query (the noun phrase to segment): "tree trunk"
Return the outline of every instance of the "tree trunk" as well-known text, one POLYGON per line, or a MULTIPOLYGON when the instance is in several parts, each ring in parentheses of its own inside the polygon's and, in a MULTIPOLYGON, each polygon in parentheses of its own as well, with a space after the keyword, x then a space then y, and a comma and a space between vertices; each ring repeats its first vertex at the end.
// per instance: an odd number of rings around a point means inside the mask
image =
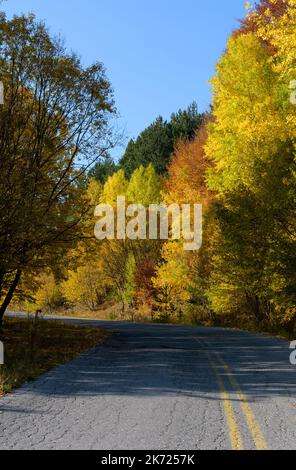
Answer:
POLYGON ((3 318, 7 308, 9 305, 11 301, 16 288, 20 280, 21 276, 21 271, 17 270, 13 281, 8 291, 0 308, 0 329, 2 326, 3 318))

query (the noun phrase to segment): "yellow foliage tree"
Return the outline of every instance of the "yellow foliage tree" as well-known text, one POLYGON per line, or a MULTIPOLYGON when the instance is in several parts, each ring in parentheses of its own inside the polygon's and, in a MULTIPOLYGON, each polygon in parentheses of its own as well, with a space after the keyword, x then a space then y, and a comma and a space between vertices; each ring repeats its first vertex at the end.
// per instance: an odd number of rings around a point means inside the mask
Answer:
POLYGON ((151 164, 146 168, 142 166, 135 170, 131 177, 127 190, 127 197, 130 202, 137 204, 143 204, 146 208, 150 204, 158 204, 160 201, 160 178, 156 173, 154 168, 152 164, 151 164))
POLYGON ((68 274, 68 279, 62 285, 62 291, 66 299, 71 303, 75 305, 85 306, 92 310, 96 310, 103 301, 106 295, 108 284, 105 279, 102 267, 96 263, 81 266, 75 271, 70 271, 68 274))
POLYGON ((211 188, 222 193, 235 190, 241 187, 248 187, 254 191, 260 186, 262 165, 272 163, 274 156, 289 137, 289 130, 285 124, 286 120, 283 109, 279 106, 277 93, 278 82, 276 73, 273 69, 269 54, 254 33, 250 33, 235 38, 230 38, 227 49, 217 66, 217 74, 212 81, 214 97, 214 103, 213 114, 215 121, 209 125, 209 137, 206 147, 206 154, 214 162, 215 166, 209 173, 208 183, 211 188))
POLYGON ((172 314, 177 313, 177 315, 181 314, 183 308, 185 303, 190 300, 190 293, 189 291, 192 284, 190 273, 189 264, 182 246, 179 242, 169 242, 164 245, 162 252, 163 263, 156 268, 156 275, 153 279, 153 285, 158 291, 158 302, 159 306, 167 318, 172 314))
POLYGON ((125 196, 127 191, 128 186, 128 182, 126 178, 123 170, 120 170, 114 174, 110 177, 108 179, 104 186, 101 197, 101 202, 112 205, 112 206, 116 206, 117 202, 117 196, 125 196))
MULTIPOLYGON (((286 8, 283 14, 278 17, 272 16, 269 7, 260 15, 255 12, 250 13, 258 28, 257 33, 258 37, 263 40, 268 42, 274 49, 274 53, 271 58, 274 71, 279 75, 279 80, 281 84, 281 97, 285 96, 284 105, 285 105, 286 119, 287 126, 294 139, 296 138, 296 107, 291 98, 292 93, 295 93, 296 85, 296 0, 286 0, 286 8)), ((272 4, 276 4, 276 0, 270 0, 272 4)))
POLYGON ((30 312, 36 312, 36 310, 41 310, 44 312, 51 312, 62 306, 63 302, 63 296, 58 282, 57 282, 53 272, 48 270, 34 276, 30 273, 23 277, 21 287, 26 289, 27 294, 25 299, 21 300, 19 304, 19 308, 24 308, 25 311, 30 312))

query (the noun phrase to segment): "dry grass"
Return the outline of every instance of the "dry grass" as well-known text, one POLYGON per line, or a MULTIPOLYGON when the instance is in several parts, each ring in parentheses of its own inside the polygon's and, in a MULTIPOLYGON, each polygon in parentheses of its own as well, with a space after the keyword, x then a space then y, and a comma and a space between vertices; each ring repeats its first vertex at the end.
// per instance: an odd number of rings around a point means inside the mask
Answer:
MULTIPOLYGON (((50 311, 42 310, 42 315, 46 320, 46 316, 54 316, 61 317, 89 319, 102 320, 112 320, 121 319, 120 314, 121 307, 121 303, 106 302, 96 310, 89 310, 80 306, 75 307, 66 309, 61 308, 50 311)), ((10 311, 19 312, 24 312, 25 310, 20 306, 16 306, 10 311)))
POLYGON ((32 319, 7 319, 4 324, 0 339, 4 343, 5 351, 5 365, 0 367, 0 396, 2 396, 23 383, 34 379, 43 373, 56 366, 66 362, 72 359, 80 353, 95 346, 104 340, 108 333, 95 327, 88 327, 66 324, 59 322, 30 318, 32 319))

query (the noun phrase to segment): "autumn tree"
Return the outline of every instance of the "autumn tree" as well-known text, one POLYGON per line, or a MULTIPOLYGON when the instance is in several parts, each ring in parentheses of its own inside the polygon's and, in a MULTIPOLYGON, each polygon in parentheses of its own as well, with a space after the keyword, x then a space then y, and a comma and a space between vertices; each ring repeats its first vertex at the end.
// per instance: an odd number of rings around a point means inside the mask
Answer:
POLYGON ((141 204, 145 207, 147 207, 151 204, 156 204, 160 203, 161 182, 159 177, 156 172, 152 164, 145 168, 141 166, 134 171, 129 182, 126 194, 128 201, 137 204, 141 204))
POLYGON ((106 78, 102 64, 96 63, 87 68, 83 67, 79 58, 74 54, 68 54, 59 40, 52 38, 43 24, 36 21, 33 16, 20 16, 8 21, 2 13, 0 19, 0 62, 5 92, 5 103, 0 108, 0 196, 1 221, 0 226, 0 294, 2 303, 0 313, 1 320, 24 271, 38 270, 51 263, 56 263, 62 258, 64 249, 73 244, 79 235, 79 227, 85 211, 81 197, 83 175, 89 166, 112 145, 107 123, 114 110, 110 85, 106 78))
POLYGON ((241 22, 240 28, 236 29, 234 33, 234 37, 251 32, 258 32, 258 18, 260 18, 260 21, 264 21, 267 26, 271 21, 276 20, 282 16, 286 11, 288 7, 288 0, 261 0, 260 2, 256 2, 254 7, 254 9, 248 1, 247 5, 248 13, 244 19, 241 22))
POLYGON ((182 246, 177 242, 171 242, 164 245, 162 253, 163 262, 157 267, 155 276, 153 279, 153 284, 158 292, 157 297, 159 309, 161 316, 166 320, 180 317, 184 311, 184 306, 190 299, 190 294, 189 290, 191 285, 191 280, 189 266, 187 259, 189 253, 185 253, 182 246))
POLYGON ((127 308, 129 309, 134 307, 135 298, 136 296, 136 274, 137 268, 136 261, 134 255, 130 252, 127 257, 125 269, 125 275, 124 294, 124 298, 127 308))
POLYGON ((92 262, 80 266, 74 271, 69 271, 67 274, 67 280, 62 283, 62 292, 65 298, 69 303, 87 308, 94 311, 102 304, 108 291, 109 285, 104 278, 104 272, 102 268, 102 259, 100 263, 97 256, 92 262))
MULTIPOLYGON (((132 304, 136 296, 136 281, 138 269, 144 259, 156 260, 159 255, 159 240, 130 240, 126 237, 121 240, 115 238, 114 240, 104 240, 102 244, 102 256, 104 260, 104 270, 107 277, 114 286, 122 305, 122 313, 124 314, 128 305, 132 304)), ((160 202, 161 198, 161 184, 160 179, 152 165, 145 167, 140 167, 134 171, 129 181, 125 176, 124 171, 121 169, 109 177, 102 189, 100 198, 100 202, 104 204, 110 204, 113 208, 116 222, 117 218, 117 200, 118 196, 126 196, 126 204, 140 204, 147 208, 151 204, 156 204, 160 202)), ((127 223, 132 217, 128 216, 126 219, 127 223)), ((148 232, 148 219, 147 221, 147 234, 148 232)), ((133 214, 136 218, 137 213, 133 214)))
MULTIPOLYGON (((214 101, 213 113, 215 121, 209 125, 209 137, 206 148, 207 155, 215 165, 208 173, 208 188, 217 191, 216 218, 219 225, 219 236, 214 259, 209 297, 215 310, 222 313, 243 311, 261 321, 265 321, 270 324, 292 315, 295 298, 295 274, 291 268, 291 261, 295 259, 295 216, 293 208, 295 204, 295 136, 294 129, 295 109, 289 101, 289 84, 282 81, 280 63, 289 59, 287 42, 285 53, 281 53, 281 46, 277 43, 276 52, 272 52, 262 44, 263 30, 267 28, 266 33, 281 23, 287 21, 286 14, 280 19, 266 23, 256 33, 250 32, 230 39, 227 50, 218 64, 216 76, 213 81, 214 101)), ((289 15, 290 21, 295 25, 294 15, 289 15)))
POLYGON ((205 154, 204 146, 207 140, 207 123, 212 119, 207 115, 192 141, 179 141, 176 147, 168 169, 168 177, 165 182, 164 189, 164 201, 168 204, 203 204, 204 230, 203 244, 201 250, 189 253, 183 250, 183 241, 168 241, 164 244, 162 252, 162 260, 158 263, 157 274, 154 278, 154 287, 158 289, 158 309, 165 312, 165 316, 173 315, 178 306, 182 305, 183 313, 188 302, 194 302, 196 310, 201 303, 205 303, 205 287, 209 269, 209 244, 211 240, 210 236, 212 228, 211 217, 212 219, 211 204, 215 194, 208 189, 206 181, 207 171, 213 165, 205 154), (181 283, 184 278, 186 282, 181 283))
POLYGON ((125 196, 127 191, 128 185, 128 181, 125 176, 124 171, 121 169, 108 178, 105 184, 104 183, 102 194, 100 200, 101 203, 105 203, 115 207, 117 203, 117 196, 125 196))
POLYGON ((50 312, 62 306, 64 301, 59 283, 57 281, 53 272, 47 272, 45 271, 40 274, 35 281, 38 283, 38 287, 36 291, 32 291, 32 297, 31 302, 27 301, 26 310, 40 310, 50 312))
POLYGON ((207 141, 207 123, 212 120, 210 116, 205 116, 202 124, 194 137, 191 141, 179 141, 175 148, 168 170, 168 177, 165 183, 165 200, 168 204, 176 202, 180 204, 185 203, 195 203, 204 202, 210 199, 212 193, 208 188, 206 181, 207 171, 212 164, 205 154, 204 147, 207 141))
POLYGON ((136 304, 137 308, 144 317, 149 317, 153 320, 156 307, 157 294, 157 290, 154 286, 153 281, 156 275, 156 272, 158 257, 156 256, 152 258, 148 252, 147 256, 141 258, 138 264, 136 273, 135 277, 136 285, 136 304))

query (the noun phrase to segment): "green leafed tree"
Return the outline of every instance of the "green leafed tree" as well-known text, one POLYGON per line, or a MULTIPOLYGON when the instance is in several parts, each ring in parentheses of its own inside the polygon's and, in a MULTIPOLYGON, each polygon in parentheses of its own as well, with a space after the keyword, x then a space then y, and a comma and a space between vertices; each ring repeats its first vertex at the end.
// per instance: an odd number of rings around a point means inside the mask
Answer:
POLYGON ((91 178, 95 178, 99 183, 104 184, 105 184, 109 177, 113 175, 117 170, 117 166, 116 164, 110 156, 106 156, 105 158, 99 160, 93 167, 89 172, 89 177, 91 178))
POLYGON ((169 122, 165 120, 160 116, 135 139, 130 140, 127 147, 124 155, 120 160, 119 164, 124 170, 128 178, 138 168, 141 166, 147 167, 151 162, 158 174, 162 175, 166 174, 171 155, 178 140, 189 140, 193 138, 202 121, 202 117, 198 112, 197 106, 194 102, 187 110, 180 110, 176 113, 172 114, 171 118, 169 122))

